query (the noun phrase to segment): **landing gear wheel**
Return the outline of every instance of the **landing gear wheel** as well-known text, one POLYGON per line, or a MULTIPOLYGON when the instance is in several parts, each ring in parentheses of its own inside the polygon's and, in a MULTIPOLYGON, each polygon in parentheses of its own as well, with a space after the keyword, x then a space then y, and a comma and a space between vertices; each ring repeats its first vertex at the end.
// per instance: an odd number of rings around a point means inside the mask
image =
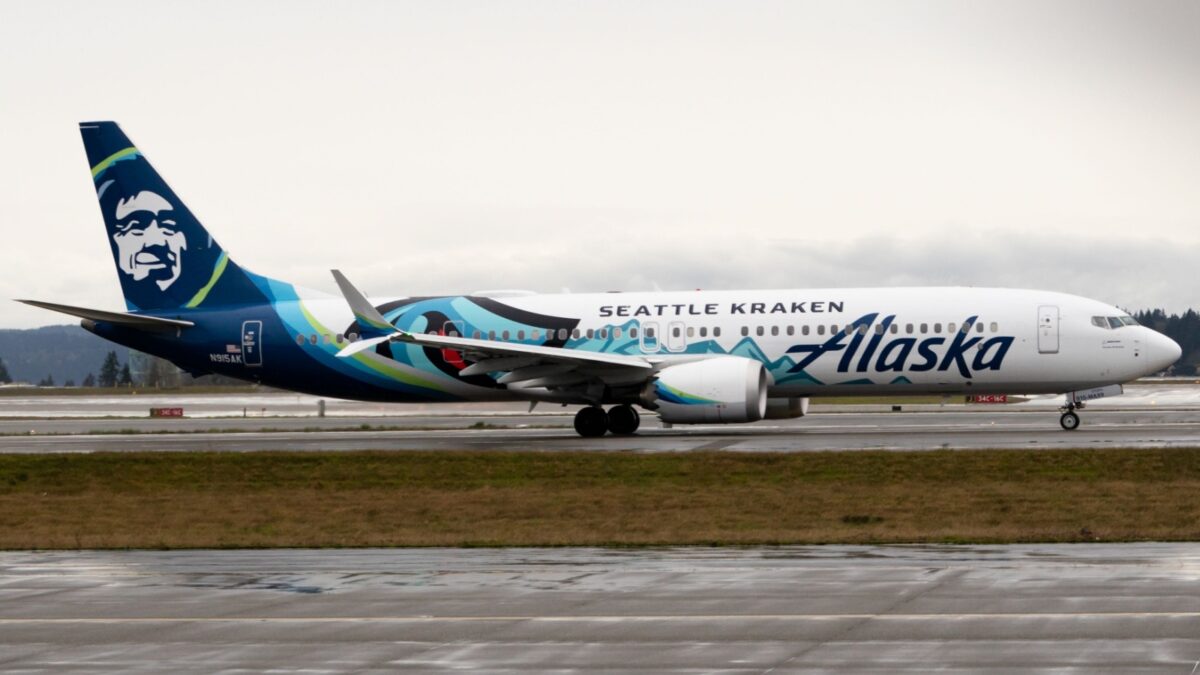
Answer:
POLYGON ((1064 430, 1071 431, 1077 429, 1080 424, 1080 417, 1073 411, 1068 411, 1063 413, 1060 419, 1060 424, 1064 430))
POLYGON ((574 428, 581 437, 601 437, 608 431, 609 425, 608 414, 601 408, 597 406, 589 406, 579 410, 574 419, 574 428))
POLYGON ((640 416, 636 409, 629 405, 620 405, 612 408, 608 411, 608 427, 611 432, 616 435, 629 435, 635 433, 640 424, 640 416))

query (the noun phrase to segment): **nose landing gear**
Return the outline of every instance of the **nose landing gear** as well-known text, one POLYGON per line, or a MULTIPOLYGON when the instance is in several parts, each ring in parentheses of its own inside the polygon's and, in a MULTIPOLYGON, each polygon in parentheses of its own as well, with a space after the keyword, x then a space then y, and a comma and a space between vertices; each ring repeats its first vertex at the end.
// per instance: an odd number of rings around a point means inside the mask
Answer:
POLYGON ((1081 422, 1079 415, 1074 411, 1077 409, 1083 409, 1082 403, 1070 404, 1063 408, 1063 413, 1060 419, 1060 424, 1064 430, 1072 431, 1078 428, 1081 422))

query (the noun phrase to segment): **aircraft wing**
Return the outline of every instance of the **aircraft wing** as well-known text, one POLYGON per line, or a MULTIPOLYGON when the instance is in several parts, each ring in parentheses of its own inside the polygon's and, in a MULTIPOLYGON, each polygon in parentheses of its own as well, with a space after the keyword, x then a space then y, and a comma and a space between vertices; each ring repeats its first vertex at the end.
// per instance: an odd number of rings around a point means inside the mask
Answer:
POLYGON ((653 375, 657 365, 649 359, 637 356, 595 352, 493 340, 415 333, 398 329, 391 325, 340 272, 334 270, 333 274, 360 324, 366 324, 375 336, 353 342, 341 350, 337 355, 344 358, 386 342, 393 342, 460 351, 470 364, 459 373, 465 377, 497 372, 504 372, 497 381, 514 389, 583 385, 590 381, 627 384, 641 382, 653 375), (379 335, 385 325, 391 329, 390 333, 379 335))

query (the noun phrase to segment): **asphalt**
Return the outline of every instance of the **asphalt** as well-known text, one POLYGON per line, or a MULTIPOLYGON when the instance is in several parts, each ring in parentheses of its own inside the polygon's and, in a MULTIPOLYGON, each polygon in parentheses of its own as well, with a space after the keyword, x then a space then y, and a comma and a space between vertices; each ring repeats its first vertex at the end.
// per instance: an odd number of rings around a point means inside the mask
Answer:
POLYGON ((662 428, 650 417, 636 436, 584 439, 573 433, 568 416, 505 417, 460 415, 452 416, 232 419, 11 420, 0 423, 0 453, 50 453, 150 451, 226 451, 475 450, 552 450, 666 452, 708 450, 797 452, 832 450, 909 450, 1017 448, 1200 447, 1200 410, 1174 409, 1086 410, 1080 430, 1061 431, 1056 410, 968 411, 959 406, 951 410, 920 412, 825 412, 798 419, 743 425, 662 428))
POLYGON ((367 672, 472 670, 493 673, 588 671, 710 673, 875 672, 984 672, 1195 673, 1200 666, 1200 544, 1132 544, 959 547, 812 547, 718 550, 474 549, 0 553, 0 670, 7 672, 367 672))

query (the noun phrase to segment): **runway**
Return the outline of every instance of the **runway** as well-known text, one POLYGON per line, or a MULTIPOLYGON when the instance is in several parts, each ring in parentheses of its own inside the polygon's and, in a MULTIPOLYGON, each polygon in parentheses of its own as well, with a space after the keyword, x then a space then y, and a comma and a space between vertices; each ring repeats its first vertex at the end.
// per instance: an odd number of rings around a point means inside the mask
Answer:
POLYGON ((1003 411, 999 410, 968 411, 959 406, 957 410, 934 412, 861 412, 819 413, 794 420, 766 421, 751 425, 662 428, 651 418, 634 437, 578 438, 564 416, 495 417, 491 416, 412 416, 397 420, 382 418, 303 418, 160 420, 23 420, 0 423, 0 453, 45 453, 153 451, 211 451, 488 450, 551 450, 666 452, 709 450, 796 452, 832 450, 908 450, 1022 448, 1200 447, 1200 410, 1086 410, 1082 427, 1070 433, 1059 429, 1056 410, 1003 411), (492 428, 469 428, 478 423, 492 428))
POLYGON ((593 549, 254 551, 0 553, 0 671, 161 672, 263 671, 354 672, 469 670, 516 673, 573 670, 758 673, 821 672, 1027 672, 1036 668, 1118 673, 1193 673, 1200 654, 1200 544, 1135 544, 956 547, 800 547, 753 549, 597 550, 593 549))

